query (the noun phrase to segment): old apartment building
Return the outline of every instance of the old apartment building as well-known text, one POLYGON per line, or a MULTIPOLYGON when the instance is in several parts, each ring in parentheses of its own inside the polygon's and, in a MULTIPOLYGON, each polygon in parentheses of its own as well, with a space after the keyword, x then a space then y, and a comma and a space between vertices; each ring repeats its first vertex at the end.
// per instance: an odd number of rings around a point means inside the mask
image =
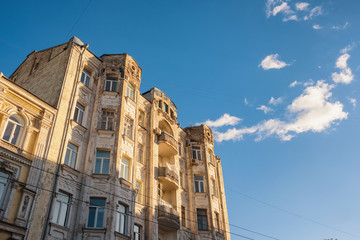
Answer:
POLYGON ((229 227, 222 171, 220 158, 214 155, 214 143, 212 131, 206 126, 181 128, 177 121, 177 107, 165 93, 156 88, 141 94, 140 88, 142 69, 132 57, 126 54, 113 54, 97 57, 88 50, 88 46, 74 36, 69 42, 41 51, 33 51, 8 79, 0 73, 0 239, 136 239, 160 240, 183 239, 230 239, 229 227))

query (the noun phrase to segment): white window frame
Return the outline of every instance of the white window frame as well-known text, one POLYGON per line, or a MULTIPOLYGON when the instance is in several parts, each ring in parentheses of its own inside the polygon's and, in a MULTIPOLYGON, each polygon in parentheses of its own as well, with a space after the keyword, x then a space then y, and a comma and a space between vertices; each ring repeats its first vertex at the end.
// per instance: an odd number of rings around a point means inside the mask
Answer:
POLYGON ((110 160, 111 152, 106 150, 97 150, 96 153, 96 157, 94 169, 94 173, 97 174, 109 174, 110 168, 110 160), (108 153, 108 157, 102 157, 98 156, 98 153, 108 153), (104 165, 107 160, 108 164, 108 171, 106 172, 104 172, 104 165), (98 162, 100 162, 100 168, 98 171, 96 168, 98 162))
POLYGON ((118 90, 119 81, 118 78, 114 77, 108 77, 110 76, 106 77, 104 87, 104 91, 113 92, 117 92, 118 90))
POLYGON ((143 159, 144 161, 144 147, 143 145, 138 143, 138 162, 143 164, 144 163, 143 159))
POLYGON ((83 125, 83 121, 85 112, 85 106, 78 102, 77 101, 75 108, 73 120, 81 125, 83 125))
POLYGON ((133 120, 130 118, 126 116, 124 118, 124 136, 125 134, 128 138, 133 139, 133 120))
POLYGON ((136 195, 135 200, 137 203, 141 203, 142 201, 142 192, 143 192, 142 190, 143 186, 142 182, 137 180, 136 183, 136 195))
POLYGON ((58 192, 55 201, 55 203, 53 211, 52 222, 58 225, 66 227, 68 224, 70 212, 71 202, 71 195, 63 192, 58 192), (65 199, 61 199, 60 196, 65 197, 65 199))
POLYGON ((8 120, 5 128, 3 134, 2 139, 16 146, 19 146, 20 144, 25 126, 23 118, 20 115, 14 114, 10 116, 8 120), (10 132, 11 133, 7 136, 10 138, 6 139, 8 137, 4 135, 8 132, 10 132))
POLYGON ((139 116, 138 123, 140 126, 145 127, 145 112, 140 110, 139 112, 139 116))
POLYGON ((132 84, 128 83, 126 85, 126 96, 135 101, 135 88, 132 84))
POLYGON ((80 81, 86 86, 88 87, 90 86, 91 74, 88 70, 84 69, 83 69, 80 81))
POLYGON ((122 178, 128 181, 129 181, 130 177, 130 171, 129 173, 130 167, 130 159, 124 157, 121 159, 120 166, 120 178, 122 178))
POLYGON ((89 209, 89 213, 87 227, 90 228, 103 228, 104 226, 104 222, 106 218, 105 217, 105 213, 106 199, 97 197, 92 197, 90 198, 89 209), (89 226, 90 214, 91 209, 95 209, 94 224, 94 226, 92 227, 89 226), (104 204, 104 206, 91 205, 91 199, 98 200, 100 199, 105 201, 104 204), (101 226, 97 227, 99 219, 98 220, 99 214, 99 210, 102 210, 103 212, 103 221, 101 222, 101 226))
POLYGON ((111 131, 114 130, 115 111, 111 110, 103 109, 102 112, 100 125, 100 129, 103 130, 107 130, 111 131))
POLYGON ((72 168, 75 168, 76 166, 77 159, 79 150, 79 147, 76 145, 70 142, 69 141, 66 150, 65 156, 63 161, 63 165, 64 164, 72 168), (68 146, 71 145, 75 147, 77 149, 75 150, 68 146), (75 158, 73 158, 73 155, 75 155, 75 158))
POLYGON ((199 160, 201 160, 201 147, 199 146, 192 146, 192 159, 199 160))
POLYGON ((116 231, 124 235, 128 235, 128 231, 129 217, 129 207, 119 202, 117 206, 116 217, 116 231))
POLYGON ((142 227, 140 225, 136 224, 134 224, 134 240, 141 240, 141 231, 142 227))
POLYGON ((194 175, 194 188, 195 192, 200 193, 204 193, 205 191, 204 180, 204 176, 196 175, 194 175))

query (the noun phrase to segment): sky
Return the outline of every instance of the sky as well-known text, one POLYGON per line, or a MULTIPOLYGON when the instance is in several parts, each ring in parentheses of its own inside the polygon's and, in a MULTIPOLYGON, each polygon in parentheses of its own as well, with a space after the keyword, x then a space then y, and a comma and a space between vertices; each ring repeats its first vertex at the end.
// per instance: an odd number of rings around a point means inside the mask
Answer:
POLYGON ((99 1, 66 1, 44 1, 1 1, 0 72, 9 77, 31 51, 40 50, 66 42, 74 35, 90 45, 89 49, 98 56, 111 53, 127 53, 134 57, 143 69, 141 92, 157 87, 165 92, 174 102, 178 108, 178 120, 182 127, 207 123, 215 134, 215 153, 221 157, 224 177, 229 219, 233 239, 240 239, 321 240, 327 239, 350 240, 360 239, 360 160, 359 94, 360 54, 360 0, 313 0, 309 1, 283 0, 209 0, 99 1))

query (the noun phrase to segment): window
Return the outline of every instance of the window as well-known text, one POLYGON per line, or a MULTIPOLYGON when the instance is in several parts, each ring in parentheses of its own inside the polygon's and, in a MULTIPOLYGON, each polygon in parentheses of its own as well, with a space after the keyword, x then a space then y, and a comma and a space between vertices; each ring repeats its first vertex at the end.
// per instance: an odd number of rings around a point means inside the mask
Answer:
POLYGON ((159 100, 158 105, 159 108, 162 108, 162 100, 159 100))
POLYGON ((24 127, 24 122, 22 118, 18 115, 11 115, 8 120, 2 139, 14 145, 19 145, 24 127))
POLYGON ((185 207, 183 206, 181 206, 181 221, 182 227, 186 227, 186 214, 185 216, 186 212, 185 207))
POLYGON ((62 226, 66 226, 67 225, 70 207, 71 199, 70 195, 60 192, 56 194, 58 195, 57 196, 55 202, 54 210, 52 220, 52 222, 62 226))
POLYGON ((81 80, 80 81, 85 84, 88 88, 90 83, 90 78, 91 74, 86 70, 84 69, 81 76, 81 80))
POLYGON ((141 228, 140 226, 135 224, 134 227, 134 240, 140 240, 141 238, 141 228))
POLYGON ((211 194, 215 196, 217 196, 216 191, 216 184, 214 179, 211 179, 210 183, 211 187, 211 194))
POLYGON ((169 108, 167 104, 165 102, 164 105, 164 110, 167 114, 169 109, 169 108))
POLYGON ((118 79, 114 77, 107 77, 105 81, 105 83, 104 90, 107 91, 113 92, 117 92, 118 88, 118 79))
POLYGON ((73 168, 75 168, 75 166, 77 158, 78 151, 78 147, 73 144, 69 142, 68 143, 68 144, 64 161, 64 164, 69 166, 73 168))
POLYGON ((200 146, 192 146, 192 158, 197 160, 201 160, 201 150, 200 146))
POLYGON ((144 156, 143 151, 143 145, 139 144, 138 145, 138 162, 143 163, 143 154, 144 156))
POLYGON ((74 118, 73 118, 77 123, 82 124, 83 120, 83 116, 85 111, 85 107, 79 103, 76 103, 75 111, 74 114, 74 118))
POLYGON ((145 113, 143 111, 139 111, 139 116, 138 123, 140 126, 145 127, 145 113))
POLYGON ((203 176, 194 176, 195 188, 195 192, 204 192, 204 183, 203 176))
POLYGON ((125 117, 124 122, 124 135, 125 135, 131 139, 132 139, 132 134, 133 124, 133 120, 127 117, 125 117))
POLYGON ((99 174, 109 174, 110 153, 110 151, 97 150, 96 155, 95 169, 94 173, 99 174))
POLYGON ((184 173, 182 172, 180 172, 179 176, 180 174, 180 186, 184 188, 184 173))
POLYGON ((170 109, 170 116, 173 120, 175 118, 173 110, 170 109))
POLYGON ((106 199, 100 198, 90 198, 89 216, 88 221, 87 227, 92 228, 103 228, 104 214, 106 199))
POLYGON ((182 154, 182 150, 181 152, 182 148, 181 144, 182 143, 178 142, 178 148, 179 156, 183 155, 182 154))
POLYGON ((197 218, 198 226, 198 230, 208 230, 207 221, 207 211, 204 209, 197 209, 197 218))
POLYGON ((126 180, 129 180, 129 160, 125 158, 123 158, 121 159, 120 170, 120 178, 122 178, 126 180))
POLYGON ((128 210, 128 207, 124 205, 119 203, 119 205, 117 205, 116 220, 117 220, 116 231, 122 234, 127 235, 128 210))
POLYGON ((114 130, 114 124, 115 112, 111 110, 102 110, 101 121, 100 129, 105 130, 114 130))
POLYGON ((129 83, 127 83, 126 92, 126 96, 133 100, 136 98, 134 98, 135 96, 135 91, 134 86, 129 83))
POLYGON ((4 198, 4 196, 5 196, 8 183, 9 178, 9 174, 8 174, 4 172, 0 172, 0 207, 3 202, 4 198))
POLYGON ((214 157, 211 151, 207 151, 207 156, 208 162, 209 162, 214 165, 215 165, 214 158, 214 157))
POLYGON ((142 197, 142 183, 140 181, 136 181, 136 202, 141 203, 142 197))
POLYGON ((219 213, 215 212, 215 226, 217 231, 220 232, 221 228, 220 222, 219 213))

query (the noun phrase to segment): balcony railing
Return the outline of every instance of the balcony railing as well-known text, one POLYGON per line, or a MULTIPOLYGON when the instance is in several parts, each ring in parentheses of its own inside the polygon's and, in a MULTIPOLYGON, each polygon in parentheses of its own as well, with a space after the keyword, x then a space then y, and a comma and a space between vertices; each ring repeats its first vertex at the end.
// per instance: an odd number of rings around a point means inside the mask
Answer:
POLYGON ((159 200, 158 211, 158 218, 159 228, 165 231, 174 231, 180 229, 180 220, 179 213, 173 208, 171 204, 161 199, 159 200))
POLYGON ((177 173, 167 167, 159 167, 158 173, 158 177, 160 178, 164 178, 162 180, 164 188, 164 190, 178 189, 179 179, 179 177, 177 173))
POLYGON ((162 131, 158 138, 159 146, 159 154, 163 156, 172 156, 177 154, 178 152, 178 144, 174 137, 167 133, 163 131, 162 131))

